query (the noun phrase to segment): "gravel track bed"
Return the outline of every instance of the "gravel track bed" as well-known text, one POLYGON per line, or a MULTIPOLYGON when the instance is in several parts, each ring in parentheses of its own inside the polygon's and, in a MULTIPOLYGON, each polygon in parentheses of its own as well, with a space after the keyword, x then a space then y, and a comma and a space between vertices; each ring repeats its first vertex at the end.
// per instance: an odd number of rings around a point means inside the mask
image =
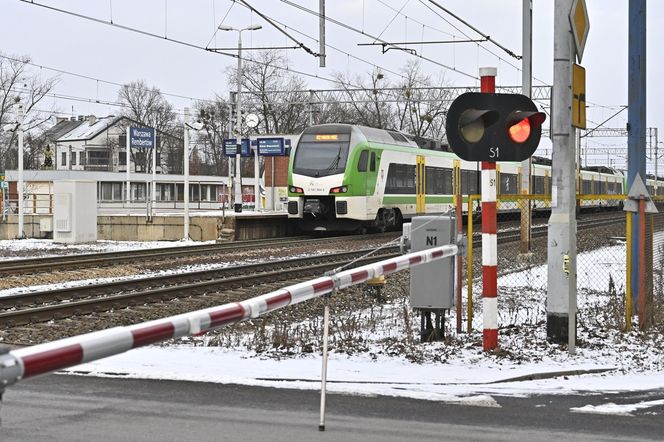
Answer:
POLYGON ((78 280, 131 277, 146 275, 158 271, 164 271, 181 267, 226 263, 233 264, 239 262, 254 262, 258 260, 286 258, 320 252, 332 253, 338 251, 345 251, 363 248, 376 247, 382 244, 375 239, 364 239, 355 238, 339 240, 333 244, 325 243, 314 245, 303 245, 295 247, 286 247, 282 246, 251 250, 244 250, 214 254, 208 254, 198 257, 178 257, 168 261, 163 260, 141 264, 110 266, 77 270, 61 271, 54 273, 43 273, 32 275, 22 275, 0 278, 0 290, 38 285, 58 284, 78 280))

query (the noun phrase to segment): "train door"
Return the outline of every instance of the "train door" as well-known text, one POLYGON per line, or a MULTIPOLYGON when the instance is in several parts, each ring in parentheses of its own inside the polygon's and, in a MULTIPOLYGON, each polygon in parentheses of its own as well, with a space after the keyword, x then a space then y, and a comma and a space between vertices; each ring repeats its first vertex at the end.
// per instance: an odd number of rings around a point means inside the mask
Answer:
POLYGON ((426 212, 425 203, 426 182, 425 161, 425 157, 421 155, 416 155, 416 174, 415 178, 416 190, 416 214, 422 214, 426 212))

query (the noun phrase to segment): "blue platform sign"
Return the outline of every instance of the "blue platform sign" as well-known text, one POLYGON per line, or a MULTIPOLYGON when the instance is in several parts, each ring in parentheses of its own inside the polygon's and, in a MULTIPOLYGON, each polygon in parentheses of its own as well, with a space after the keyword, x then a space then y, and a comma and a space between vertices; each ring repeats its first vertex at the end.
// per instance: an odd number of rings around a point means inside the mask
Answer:
POLYGON ((257 138, 258 150, 258 154, 264 156, 282 156, 285 154, 284 147, 284 138, 257 138))
MULTIPOLYGON (((223 140, 224 154, 226 156, 235 156, 237 151, 237 138, 232 138, 223 140)), ((250 140, 243 137, 241 145, 241 156, 247 157, 251 156, 250 140)))
POLYGON ((155 128, 149 128, 129 127, 129 135, 128 139, 130 148, 140 148, 149 149, 155 147, 155 128))

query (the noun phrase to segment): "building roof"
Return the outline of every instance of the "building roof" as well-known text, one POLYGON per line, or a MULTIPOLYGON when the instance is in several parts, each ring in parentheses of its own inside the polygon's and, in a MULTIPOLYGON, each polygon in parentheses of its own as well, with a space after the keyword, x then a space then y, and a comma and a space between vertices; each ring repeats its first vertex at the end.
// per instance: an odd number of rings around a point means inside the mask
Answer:
POLYGON ((47 138, 51 140, 55 141, 85 122, 83 121, 74 121, 67 120, 59 122, 52 127, 45 131, 43 135, 47 138))
POLYGON ((61 142, 84 141, 92 139, 105 130, 114 125, 124 117, 120 116, 108 115, 110 116, 97 118, 92 125, 88 119, 81 121, 77 121, 78 125, 69 131, 64 133, 57 141, 61 142))

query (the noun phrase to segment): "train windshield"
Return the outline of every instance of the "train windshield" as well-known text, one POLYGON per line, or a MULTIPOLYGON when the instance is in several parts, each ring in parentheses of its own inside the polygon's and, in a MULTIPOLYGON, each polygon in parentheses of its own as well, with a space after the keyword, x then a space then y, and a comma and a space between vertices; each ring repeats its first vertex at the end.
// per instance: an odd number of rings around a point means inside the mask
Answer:
POLYGON ((301 137, 296 149, 293 164, 293 173, 314 177, 320 177, 343 173, 344 172, 349 150, 350 142, 350 134, 308 134, 304 133, 301 137))

